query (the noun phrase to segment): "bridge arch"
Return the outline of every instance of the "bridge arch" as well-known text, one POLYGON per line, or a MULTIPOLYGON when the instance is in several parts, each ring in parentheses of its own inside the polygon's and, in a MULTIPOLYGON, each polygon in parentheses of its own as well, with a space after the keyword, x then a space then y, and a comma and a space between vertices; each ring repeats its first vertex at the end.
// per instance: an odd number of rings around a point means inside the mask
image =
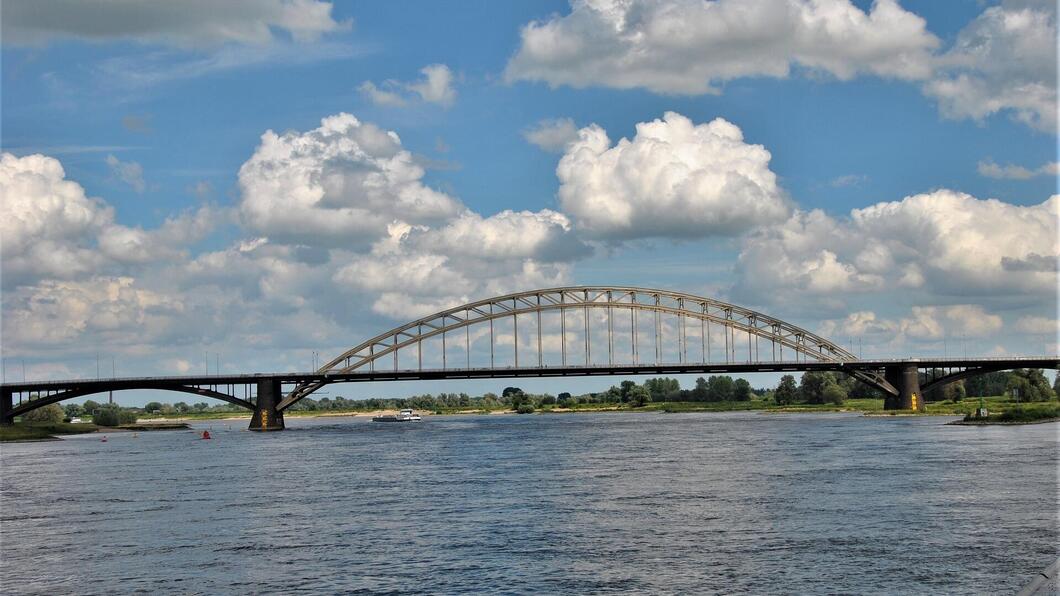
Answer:
MULTIPOLYGON (((460 305, 407 323, 380 334, 340 354, 317 371, 322 374, 386 370, 416 370, 400 368, 398 354, 402 350, 416 349, 418 368, 423 369, 422 348, 425 341, 441 336, 443 368, 462 369, 447 366, 445 344, 447 333, 463 330, 470 370, 471 342, 469 328, 478 325, 489 326, 490 369, 494 369, 495 323, 503 319, 512 319, 514 331, 515 369, 543 367, 541 318, 544 313, 559 312, 562 366, 590 365, 592 342, 586 338, 584 352, 568 359, 566 313, 580 312, 584 338, 591 337, 589 310, 606 310, 606 315, 600 323, 606 326, 608 359, 614 359, 616 311, 629 318, 632 365, 639 365, 638 338, 642 334, 636 318, 640 312, 653 316, 655 359, 657 365, 662 332, 660 316, 676 317, 678 322, 674 331, 679 362, 687 362, 689 349, 687 322, 692 321, 700 327, 701 357, 705 363, 711 359, 711 326, 719 326, 724 336, 725 362, 736 362, 736 338, 746 336, 747 362, 761 361, 760 340, 769 342, 768 360, 783 361, 786 349, 795 362, 803 361, 848 362, 857 360, 854 355, 833 342, 806 330, 771 316, 730 303, 685 293, 649 288, 602 286, 576 286, 544 289, 514 293, 460 305), (518 322, 520 316, 536 317, 536 362, 529 366, 519 364, 518 322)), ((281 411, 327 384, 327 380, 301 383, 277 405, 281 411)), ((879 374, 857 373, 858 378, 887 390, 891 386, 879 374)))
POLYGON ((153 383, 146 381, 132 386, 125 384, 119 387, 109 388, 104 385, 95 384, 91 386, 67 389, 52 393, 37 396, 17 404, 13 404, 8 416, 14 418, 25 414, 30 411, 51 404, 83 396, 126 390, 161 390, 187 393, 216 399, 254 411, 256 405, 251 402, 209 388, 183 385, 175 385, 163 383, 153 383))

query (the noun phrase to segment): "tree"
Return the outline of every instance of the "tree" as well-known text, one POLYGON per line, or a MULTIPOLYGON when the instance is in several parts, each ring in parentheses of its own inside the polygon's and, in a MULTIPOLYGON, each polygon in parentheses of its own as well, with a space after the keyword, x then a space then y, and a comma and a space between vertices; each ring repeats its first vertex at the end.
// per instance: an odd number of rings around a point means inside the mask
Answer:
POLYGON ((712 402, 723 401, 732 401, 734 393, 734 386, 733 379, 728 376, 711 376, 707 382, 707 400, 712 402))
POLYGON ((966 397, 966 392, 965 385, 963 380, 959 380, 948 384, 943 387, 941 393, 943 399, 958 403, 966 397))
POLYGON ((783 375, 774 394, 774 399, 778 405, 786 405, 794 403, 797 399, 798 395, 798 389, 793 375, 783 375))
POLYGON ((71 418, 75 418, 80 416, 84 414, 84 409, 82 405, 74 403, 70 403, 63 406, 65 417, 71 418))
POLYGON ((654 401, 663 401, 676 392, 680 392, 680 385, 678 379, 668 378, 653 378, 645 381, 644 386, 650 393, 654 401))
POLYGON ((100 406, 100 404, 92 400, 86 400, 83 405, 84 412, 88 415, 94 415, 94 413, 100 406))
POLYGON ((829 372, 808 371, 804 373, 800 381, 799 396, 800 401, 812 404, 819 404, 826 403, 824 392, 825 387, 830 384, 836 384, 836 380, 833 374, 829 372))
POLYGON ((61 423, 65 417, 65 413, 62 407, 58 403, 53 403, 35 409, 25 413, 21 418, 23 422, 38 423, 61 423))
POLYGON ((628 402, 635 407, 640 407, 652 401, 652 395, 645 387, 638 385, 634 385, 630 391, 628 397, 628 402))
POLYGON ((1060 372, 1055 377, 1053 387, 1054 395, 1060 398, 1060 372))
POLYGON ((179 413, 186 413, 191 410, 187 403, 183 402, 176 402, 173 407, 179 413))
POLYGON ((162 411, 163 407, 162 403, 156 401, 152 401, 147 403, 143 408, 146 413, 156 413, 162 411))
POLYGON ((502 392, 502 397, 509 398, 516 394, 522 394, 524 393, 522 389, 517 387, 505 387, 502 392))
POLYGON ((707 401, 708 397, 708 382, 702 377, 698 377, 695 382, 695 387, 691 392, 691 399, 694 401, 707 401))
POLYGON ((1055 394, 1050 386, 1041 369, 1018 369, 1011 372, 1006 387, 1006 393, 1011 396, 1016 396, 1018 391, 1018 400, 1023 401, 1046 401, 1054 398, 1055 394))
POLYGON ((823 403, 828 403, 837 405, 841 405, 847 396, 847 393, 845 389, 837 383, 829 383, 824 388, 822 393, 823 403))
POLYGON ((745 379, 739 378, 734 381, 734 399, 737 401, 749 401, 752 393, 750 383, 745 379))
POLYGON ((120 425, 120 407, 113 404, 105 404, 96 409, 93 415, 93 422, 100 426, 115 427, 120 425))

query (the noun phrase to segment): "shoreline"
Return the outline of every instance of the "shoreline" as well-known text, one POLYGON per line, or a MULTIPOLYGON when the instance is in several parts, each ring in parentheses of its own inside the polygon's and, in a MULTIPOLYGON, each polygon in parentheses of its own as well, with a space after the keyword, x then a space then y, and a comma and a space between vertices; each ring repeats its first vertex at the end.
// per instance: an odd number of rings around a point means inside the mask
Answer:
POLYGON ((1052 417, 1034 420, 969 420, 960 420, 947 423, 947 425, 964 426, 1014 426, 1053 423, 1060 422, 1060 417, 1052 417))

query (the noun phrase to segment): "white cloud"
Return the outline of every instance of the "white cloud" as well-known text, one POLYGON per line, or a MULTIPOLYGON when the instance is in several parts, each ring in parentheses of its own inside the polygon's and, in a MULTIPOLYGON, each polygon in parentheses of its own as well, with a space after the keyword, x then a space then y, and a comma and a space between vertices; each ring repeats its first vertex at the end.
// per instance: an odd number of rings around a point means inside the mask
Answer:
POLYGON ((408 85, 408 89, 416 93, 426 102, 450 106, 455 101, 456 92, 453 87, 454 77, 449 68, 443 64, 433 64, 420 69, 425 78, 419 82, 408 85))
POLYGON ((311 44, 278 40, 267 45, 247 45, 227 44, 206 52, 190 52, 168 49, 115 56, 101 60, 93 68, 93 79, 103 83, 102 91, 113 93, 116 87, 126 92, 140 92, 153 86, 173 81, 190 79, 245 68, 275 68, 279 66, 306 64, 330 60, 351 59, 367 51, 347 43, 334 42, 322 40, 311 44))
POLYGON ((529 142, 546 151, 553 152, 561 152, 572 142, 578 139, 578 131, 572 119, 568 118, 539 121, 535 126, 524 131, 523 136, 529 142))
POLYGON ((385 235, 388 224, 398 219, 417 224, 445 221, 465 210, 459 201, 422 183, 424 170, 402 146, 397 134, 360 121, 351 115, 344 113, 322 119, 320 127, 304 133, 292 132, 279 135, 270 130, 265 133, 251 158, 239 170, 239 184, 242 194, 239 208, 245 227, 253 233, 277 241, 316 245, 367 245, 385 235))
POLYGON ((720 118, 699 126, 680 114, 668 111, 661 120, 637 124, 635 138, 621 140, 613 146, 604 130, 595 125, 580 129, 578 140, 569 144, 556 169, 560 181, 559 198, 563 210, 574 218, 579 228, 597 237, 615 240, 649 237, 693 238, 714 235, 736 235, 756 226, 784 220, 789 212, 788 202, 769 167, 771 155, 763 146, 746 144, 738 127, 720 118))
POLYGON ((370 254, 353 256, 348 264, 337 271, 333 281, 351 290, 374 293, 373 311, 396 318, 421 316, 475 299, 523 289, 559 285, 569 282, 571 273, 569 262, 588 255, 590 249, 574 237, 568 219, 560 213, 544 210, 540 212, 519 212, 507 211, 488 217, 468 212, 436 229, 399 223, 391 225, 388 237, 377 242, 370 254))
POLYGON ((938 100, 943 115, 952 118, 969 118, 980 120, 999 112, 1009 113, 1013 118, 1039 130, 1055 133, 1057 124, 1057 49, 1056 4, 1053 0, 1021 1, 1010 0, 987 9, 959 33, 955 46, 938 59, 939 73, 925 85, 925 93, 938 100))
MULTIPOLYGON (((391 107, 401 107, 409 104, 406 99, 400 92, 386 90, 381 88, 370 81, 365 81, 358 87, 358 91, 372 103, 376 105, 391 107)), ((394 88, 386 82, 383 84, 388 88, 394 88)))
POLYGON ((1024 316, 1017 320, 1015 326, 1016 330, 1025 333, 1035 335, 1051 335, 1055 337, 1060 336, 1060 320, 1039 316, 1024 316))
POLYGON ((143 193, 146 188, 141 164, 131 161, 127 162, 123 162, 110 153, 105 160, 110 169, 112 174, 128 185, 138 193, 143 193))
POLYGON ((447 107, 451 106, 455 101, 457 93, 454 87, 455 78, 449 67, 443 64, 432 64, 421 69, 422 79, 415 82, 404 82, 388 79, 378 86, 370 81, 366 81, 357 88, 373 104, 391 107, 401 107, 409 104, 416 99, 428 103, 434 103, 447 107))
POLYGON ((855 187, 867 181, 868 177, 864 175, 849 174, 845 175, 839 176, 830 181, 829 185, 834 188, 838 188, 855 187))
POLYGON ((818 210, 797 213, 785 223, 755 232, 745 238, 736 268, 735 296, 758 303, 770 302, 777 295, 789 297, 794 293, 813 294, 835 298, 835 293, 891 289, 921 289, 942 295, 987 295, 1010 292, 1054 298, 1057 281, 1056 263, 1060 250, 1057 223, 1060 216, 1060 194, 1038 205, 1018 206, 992 199, 984 200, 950 190, 941 190, 853 210, 848 218, 836 219, 818 210))
POLYGON ((2 32, 5 44, 36 45, 59 39, 76 39, 92 41, 127 40, 185 47, 216 46, 227 42, 261 44, 274 40, 279 29, 298 41, 313 41, 323 34, 348 28, 349 22, 337 22, 332 17, 332 3, 315 0, 231 0, 221 3, 210 0, 187 0, 178 5, 148 0, 136 0, 117 2, 102 0, 54 0, 47 2, 32 0, 6 0, 4 4, 2 32))
POLYGON ((527 24, 521 31, 521 46, 506 68, 506 79, 542 81, 554 86, 584 87, 594 85, 621 88, 641 87, 664 94, 697 94, 718 92, 718 84, 738 77, 787 77, 793 66, 829 74, 845 81, 863 73, 910 80, 926 79, 931 73, 931 54, 939 40, 926 30, 924 19, 901 8, 895 0, 877 0, 867 14, 847 0, 691 0, 663 1, 573 0, 570 14, 527 24))
POLYGON ((222 216, 209 206, 168 219, 159 229, 147 230, 115 224, 113 210, 100 200, 87 197, 81 185, 65 179, 65 173, 59 161, 43 155, 15 156, 5 152, 0 157, 0 201, 5 217, 0 218, 0 248, 3 260, 3 277, 6 288, 33 283, 45 279, 71 279, 91 274, 124 272, 127 267, 156 261, 179 259, 188 244, 202 238, 222 216))
POLYGON ((62 281, 46 280, 36 285, 21 288, 5 298, 5 342, 26 347, 46 347, 91 339, 107 343, 112 339, 138 344, 149 343, 169 324, 173 315, 184 309, 180 298, 137 287, 131 277, 92 277, 81 281, 62 281))
POLYGON ((991 160, 985 160, 979 162, 977 166, 978 173, 983 176, 996 179, 1007 179, 1024 180, 1039 176, 1057 176, 1060 172, 1060 163, 1056 162, 1051 162, 1034 169, 1029 169, 1022 166, 1010 164, 1003 166, 995 163, 991 160))
POLYGON ((946 307, 928 306, 912 306, 907 316, 892 319, 882 318, 872 311, 860 311, 849 314, 845 318, 824 320, 818 329, 822 336, 841 342, 848 338, 857 337, 872 345, 904 346, 908 343, 931 343, 948 338, 975 338, 992 337, 1003 328, 1002 318, 996 314, 987 312, 979 305, 959 304, 946 307))

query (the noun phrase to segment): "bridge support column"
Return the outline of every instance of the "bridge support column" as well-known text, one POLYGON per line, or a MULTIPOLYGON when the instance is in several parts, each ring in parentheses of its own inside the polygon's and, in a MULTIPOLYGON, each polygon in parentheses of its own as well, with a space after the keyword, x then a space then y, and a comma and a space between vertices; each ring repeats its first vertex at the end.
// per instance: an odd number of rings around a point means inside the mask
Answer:
POLYGON ((277 410, 276 406, 282 399, 281 385, 279 380, 264 380, 257 383, 257 398, 256 407, 249 428, 253 431, 279 431, 285 428, 282 412, 277 410))
POLYGON ((14 416, 12 415, 13 405, 13 394, 11 390, 7 389, 0 390, 0 425, 8 426, 13 424, 14 416))
POLYGON ((885 400, 885 410, 909 410, 924 411, 923 399, 919 384, 919 375, 917 363, 910 363, 887 367, 885 371, 885 377, 888 382, 899 390, 899 396, 888 395, 885 400))

